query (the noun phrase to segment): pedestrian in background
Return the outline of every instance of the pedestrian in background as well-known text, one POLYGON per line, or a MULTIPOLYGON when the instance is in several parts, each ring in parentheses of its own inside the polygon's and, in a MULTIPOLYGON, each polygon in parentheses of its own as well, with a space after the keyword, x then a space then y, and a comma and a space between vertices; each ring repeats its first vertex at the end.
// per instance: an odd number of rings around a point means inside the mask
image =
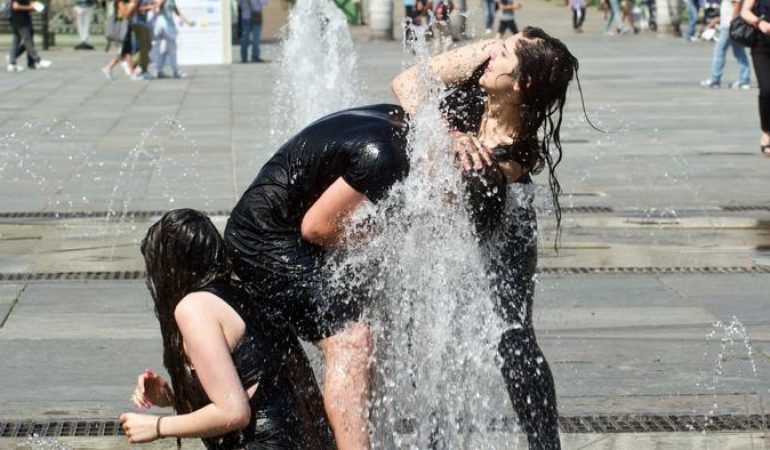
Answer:
POLYGON ((248 54, 249 47, 251 47, 251 62, 260 63, 265 61, 260 56, 260 48, 259 48, 262 23, 262 9, 268 0, 238 0, 240 12, 240 48, 241 62, 245 63, 249 61, 248 54))
POLYGON ((450 15, 454 8, 454 4, 452 0, 434 0, 430 3, 433 13, 433 18, 432 29, 434 53, 440 53, 448 50, 453 41, 450 22, 450 15))
POLYGON ((139 0, 136 10, 131 20, 131 28, 133 32, 137 49, 135 60, 134 80, 145 80, 153 78, 148 69, 150 61, 150 54, 152 43, 152 33, 147 14, 155 8, 154 0, 139 0))
POLYGON ((188 20, 179 10, 176 4, 176 0, 160 0, 155 4, 156 10, 152 23, 153 31, 152 59, 157 69, 157 78, 168 78, 168 76, 163 70, 167 62, 170 66, 172 71, 171 77, 176 78, 184 78, 188 75, 181 71, 178 66, 177 53, 177 39, 178 31, 174 18, 175 14, 180 19, 181 23, 190 26, 194 26, 194 23, 188 20))
POLYGON ((22 45, 27 53, 30 64, 29 69, 43 69, 47 68, 51 65, 51 61, 45 60, 40 57, 36 51, 33 39, 33 27, 31 15, 32 11, 41 11, 44 6, 40 3, 29 0, 11 0, 10 21, 13 33, 12 43, 9 55, 9 63, 7 69, 9 72, 20 71, 24 70, 23 66, 17 65, 17 58, 22 52, 22 45))
POLYGON ((698 19, 700 8, 700 0, 685 0, 688 17, 687 27, 683 36, 684 40, 690 42, 694 42, 698 40, 696 35, 696 31, 698 19))
POLYGON ((747 22, 755 27, 759 32, 760 37, 751 49, 751 55, 755 73, 759 86, 759 111, 761 128, 760 151, 765 156, 770 156, 770 35, 770 22, 763 18, 770 17, 770 0, 744 0, 741 10, 741 17, 747 22))
POLYGON ((493 26, 496 9, 496 0, 481 0, 483 4, 484 10, 485 30, 485 34, 488 35, 492 34, 493 30, 493 26))
POLYGON ((80 39, 80 43, 74 47, 77 50, 93 50, 94 48, 88 41, 90 37, 90 29, 94 16, 96 1, 94 0, 76 0, 74 8, 75 20, 78 33, 80 39))
POLYGON ((747 54, 744 48, 729 38, 729 28, 731 20, 740 14, 740 0, 722 0, 720 7, 720 14, 718 18, 714 19, 709 23, 708 27, 713 28, 718 28, 718 37, 715 43, 710 77, 700 82, 702 87, 717 88, 721 87, 721 81, 725 65, 725 59, 728 47, 732 47, 732 52, 740 67, 739 78, 731 84, 731 87, 749 90, 750 86, 750 72, 747 54))
POLYGON ((134 73, 134 69, 132 57, 133 51, 133 41, 130 26, 131 19, 138 5, 137 0, 113 0, 108 8, 107 20, 127 21, 128 25, 125 30, 117 53, 110 57, 106 66, 102 68, 102 72, 109 81, 113 79, 112 71, 116 65, 121 64, 127 76, 133 79, 134 73))
POLYGON ((604 27, 604 35, 613 35, 627 31, 625 28, 621 19, 621 12, 618 0, 608 0, 607 2, 606 17, 604 27), (616 32, 611 31, 613 22, 615 23, 616 32))
POLYGON ((572 11, 573 31, 576 33, 582 33, 583 31, 582 26, 584 22, 585 18, 586 7, 585 0, 569 0, 568 2, 570 10, 572 11))
POLYGON ((522 4, 515 0, 497 0, 498 17, 499 21, 498 30, 496 37, 497 39, 501 39, 509 29, 512 35, 519 32, 515 20, 514 11, 522 8, 522 4))

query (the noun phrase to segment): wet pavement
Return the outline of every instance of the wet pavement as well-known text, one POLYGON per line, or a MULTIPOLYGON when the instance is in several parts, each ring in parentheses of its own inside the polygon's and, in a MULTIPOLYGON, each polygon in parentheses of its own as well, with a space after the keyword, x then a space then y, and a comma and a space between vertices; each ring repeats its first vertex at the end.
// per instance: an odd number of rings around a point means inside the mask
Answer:
MULTIPOLYGON (((565 194, 564 232, 559 253, 552 251, 553 218, 543 200, 540 268, 535 315, 537 335, 555 374, 561 414, 572 417, 640 415, 667 416, 769 415, 770 377, 770 198, 767 193, 770 160, 759 156, 756 90, 705 90, 696 84, 708 74, 712 45, 650 35, 607 37, 599 35, 599 12, 589 8, 587 34, 572 35, 568 9, 545 1, 530 3, 517 15, 519 25, 538 24, 564 39, 579 58, 588 116, 610 134, 595 133, 583 120, 577 88, 571 91, 563 131, 565 158, 558 171, 565 194)), ((184 205, 213 212, 218 225, 274 148, 270 145, 272 90, 277 72, 271 64, 187 68, 189 79, 132 82, 120 77, 108 82, 99 71, 106 55, 57 49, 47 54, 56 63, 51 70, 0 75, 0 421, 111 418, 126 410, 134 376, 146 367, 161 368, 160 336, 142 279, 115 280, 115 274, 142 270, 138 241, 159 212, 184 205), (61 272, 75 275, 43 281, 34 275, 61 272), (84 272, 105 272, 100 281, 84 272)), ((564 448, 617 449, 621 448, 770 449, 766 424, 752 432, 610 433, 565 433, 564 448)), ((387 83, 402 67, 402 49, 398 42, 370 42, 357 40, 360 71, 368 90, 362 103, 393 102, 387 83)), ((126 448, 120 438, 70 438, 58 441, 74 448, 126 448)), ((508 433, 500 433, 500 448, 525 448, 508 433)), ((481 391, 498 392, 499 378, 479 381, 481 391)), ((264 56, 274 61, 279 47, 265 44, 264 56)), ((21 441, 0 438, 0 448, 15 448, 21 441)), ((738 72, 729 56, 725 81, 738 72)), ((510 406, 500 400, 501 417, 510 415, 510 406)), ((140 448, 171 448, 171 441, 140 448)))

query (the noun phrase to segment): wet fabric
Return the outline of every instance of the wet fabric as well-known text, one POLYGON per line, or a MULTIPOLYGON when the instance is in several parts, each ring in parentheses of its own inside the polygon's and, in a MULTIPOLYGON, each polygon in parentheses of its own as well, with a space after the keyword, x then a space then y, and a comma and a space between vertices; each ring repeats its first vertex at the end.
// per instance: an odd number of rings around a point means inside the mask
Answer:
POLYGON ((527 176, 519 182, 509 186, 504 217, 501 225, 486 244, 488 271, 492 276, 496 310, 509 328, 501 337, 498 348, 502 363, 500 369, 511 401, 520 423, 527 435, 530 450, 555 450, 560 448, 557 407, 554 380, 548 364, 537 343, 532 321, 532 311, 537 261, 537 228, 536 215, 533 205, 534 196, 530 178, 527 176))
MULTIPOLYGON (((335 445, 324 410, 322 397, 309 362, 292 328, 282 320, 265 312, 260 306, 260 299, 250 298, 243 289, 228 285, 211 285, 201 290, 214 294, 233 308, 246 323, 246 331, 232 352, 232 358, 245 390, 257 384, 256 391, 250 400, 251 418, 248 426, 241 430, 216 437, 201 439, 208 450, 238 449, 259 450, 333 450, 335 445)), ((194 405, 197 410, 206 404, 194 405)))
POLYGON ((254 290, 268 296, 271 306, 289 320, 304 340, 316 341, 334 334, 355 318, 357 308, 344 306, 350 302, 349 294, 328 292, 322 269, 328 256, 327 249, 302 240, 300 228, 303 216, 332 183, 341 177, 352 187, 375 203, 385 196, 395 182, 405 177, 410 167, 406 147, 408 130, 403 109, 396 105, 380 104, 341 111, 318 120, 287 141, 264 166, 232 211, 224 235, 237 275, 254 290))
MULTIPOLYGON (((532 322, 532 307, 535 287, 534 278, 537 262, 537 226, 532 183, 528 174, 509 186, 502 222, 485 244, 487 268, 492 281, 496 310, 509 328, 501 337, 498 349, 502 362, 500 369, 514 410, 527 436, 530 450, 555 450, 560 448, 555 387, 550 368, 537 343, 532 322)), ((452 86, 441 103, 442 112, 452 127, 464 132, 478 133, 487 96, 478 84, 488 61, 478 68, 468 80, 457 86, 452 86)), ((530 169, 536 164, 538 146, 521 145, 496 148, 495 157, 516 162, 530 169)))

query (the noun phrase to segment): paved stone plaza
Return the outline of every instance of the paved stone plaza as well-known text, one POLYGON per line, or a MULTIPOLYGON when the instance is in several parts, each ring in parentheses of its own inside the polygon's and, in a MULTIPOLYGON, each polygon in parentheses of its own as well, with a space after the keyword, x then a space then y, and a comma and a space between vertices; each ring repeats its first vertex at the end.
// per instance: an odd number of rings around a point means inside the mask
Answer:
MULTIPOLYGON (((572 35, 569 11, 557 1, 532 0, 516 17, 520 27, 534 23, 565 39, 579 60, 588 116, 610 134, 597 133, 584 122, 577 88, 571 91, 563 129, 565 156, 558 173, 565 192, 564 234, 558 255, 552 250, 552 216, 542 213, 541 270, 535 313, 539 340, 555 374, 561 414, 566 417, 638 415, 680 416, 769 415, 770 396, 770 159, 760 156, 756 91, 706 90, 697 84, 709 74, 712 45, 650 35, 600 36, 600 13, 590 8, 586 34, 572 35), (748 338, 727 329, 730 322, 744 327, 748 338)), ((28 419, 95 418, 110 419, 127 410, 135 376, 146 367, 161 369, 161 343, 150 300, 142 280, 40 280, 43 273, 129 272, 143 269, 137 243, 155 217, 141 212, 192 206, 213 212, 216 224, 223 225, 229 209, 274 149, 269 140, 276 68, 271 64, 187 68, 189 79, 132 82, 120 77, 110 83, 99 71, 107 58, 104 53, 55 48, 45 54, 55 62, 50 70, 0 75, 0 409, 0 422, 28 419)), ((770 449, 767 424, 749 432, 636 433, 564 433, 565 448, 770 449)), ((398 42, 367 42, 363 29, 356 29, 360 73, 368 90, 362 103, 393 102, 388 82, 402 67, 402 48, 398 42)), ((76 448, 127 448, 122 438, 62 438, 60 442, 76 448)), ((500 448, 526 448, 520 438, 514 447, 510 433, 501 433, 500 448)), ((277 43, 263 44, 265 58, 275 61, 280 51, 277 43)), ((497 378, 480 382, 480 389, 492 392, 503 387, 497 378)), ((737 77, 737 68, 729 55, 725 82, 737 77)), ((17 448, 17 440, 0 438, 0 448, 17 448)), ((500 401, 501 416, 510 414, 510 406, 500 401)), ((172 448, 171 441, 141 448, 172 448)))

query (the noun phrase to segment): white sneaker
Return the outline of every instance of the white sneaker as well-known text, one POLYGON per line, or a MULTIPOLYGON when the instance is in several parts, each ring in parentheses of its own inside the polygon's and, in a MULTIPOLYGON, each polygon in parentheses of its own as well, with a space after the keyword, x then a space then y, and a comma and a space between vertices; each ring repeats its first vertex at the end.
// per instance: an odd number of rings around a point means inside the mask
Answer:
POLYGON ((717 83, 710 79, 706 79, 699 82, 699 85, 703 87, 715 89, 719 89, 721 87, 719 83, 717 83))
POLYGON ((13 72, 17 71, 17 66, 14 64, 8 64, 7 67, 7 71, 9 72, 13 72))
POLYGON ((48 60, 41 59, 35 64, 35 68, 38 69, 45 69, 49 68, 52 64, 52 62, 48 60))
POLYGON ((493 30, 490 28, 486 28, 485 30, 485 34, 488 35, 492 34, 493 30))
POLYGON ((130 77, 133 75, 131 70, 129 67, 128 63, 125 61, 121 61, 120 64, 124 71, 126 75, 126 76, 130 77))
POLYGON ((188 74, 184 72, 180 71, 173 73, 173 78, 182 79, 187 78, 188 76, 188 74))
POLYGON ((752 86, 749 84, 742 84, 740 81, 736 80, 729 85, 733 89, 749 90, 752 86))
POLYGON ((112 74, 112 70, 107 67, 103 67, 101 70, 101 71, 108 80, 113 80, 114 78, 112 74))

